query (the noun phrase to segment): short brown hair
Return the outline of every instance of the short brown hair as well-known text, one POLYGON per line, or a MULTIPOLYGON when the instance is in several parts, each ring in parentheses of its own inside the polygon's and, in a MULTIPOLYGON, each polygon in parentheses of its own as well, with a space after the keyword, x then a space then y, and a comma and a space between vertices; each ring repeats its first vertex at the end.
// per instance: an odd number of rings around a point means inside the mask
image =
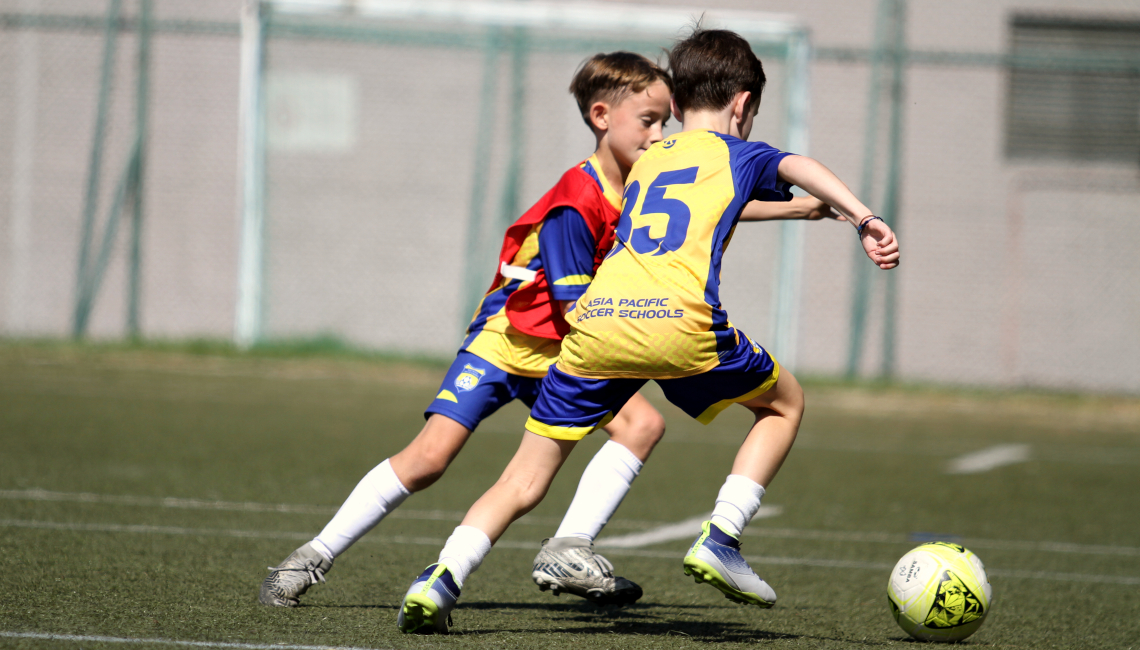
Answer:
POLYGON ((705 30, 698 27, 689 37, 675 45, 669 55, 669 64, 674 83, 673 96, 678 108, 683 112, 690 110, 719 110, 727 106, 738 92, 749 91, 753 95, 750 103, 759 102, 766 80, 762 65, 745 39, 733 32, 725 30, 705 30))
POLYGON ((646 57, 633 52, 620 51, 609 53, 599 53, 583 62, 576 72, 568 89, 575 97, 582 116, 587 125, 593 127, 589 117, 590 107, 599 100, 614 105, 630 94, 641 92, 657 81, 663 81, 672 92, 672 80, 666 71, 646 57))

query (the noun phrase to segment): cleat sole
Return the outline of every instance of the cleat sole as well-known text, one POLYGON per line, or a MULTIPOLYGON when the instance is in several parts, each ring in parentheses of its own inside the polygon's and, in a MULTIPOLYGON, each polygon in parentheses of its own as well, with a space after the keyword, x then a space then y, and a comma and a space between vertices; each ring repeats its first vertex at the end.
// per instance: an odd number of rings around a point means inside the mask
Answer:
POLYGON ((404 620, 400 630, 405 633, 431 634, 440 631, 437 627, 438 610, 436 604, 430 598, 417 594, 406 596, 403 608, 404 620))
MULTIPOLYGON (((633 588, 619 590, 609 594, 601 590, 590 590, 581 596, 593 604, 600 606, 625 606, 633 603, 642 597, 643 591, 634 584, 633 588)), ((541 591, 549 591, 556 597, 564 593, 573 593, 560 583, 541 575, 531 577, 541 591)))
POLYGON ((558 582, 547 578, 539 574, 540 575, 532 575, 532 579, 540 589, 540 591, 551 591, 555 596, 559 596, 564 590, 564 586, 558 582))

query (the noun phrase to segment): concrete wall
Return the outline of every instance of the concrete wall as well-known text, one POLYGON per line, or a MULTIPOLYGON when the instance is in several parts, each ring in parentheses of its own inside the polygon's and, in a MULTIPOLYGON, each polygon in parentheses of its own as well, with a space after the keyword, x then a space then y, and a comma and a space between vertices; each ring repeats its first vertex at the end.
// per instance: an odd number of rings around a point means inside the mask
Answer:
MULTIPOLYGON (((996 67, 923 64, 907 69, 900 219, 904 261, 898 271, 897 368, 905 379, 996 385, 1025 385, 1140 392, 1140 202, 1137 164, 1115 165, 1011 162, 1004 156, 1005 71, 996 67)), ((270 155, 266 330, 273 336, 337 335, 370 347, 449 354, 464 319, 467 247, 482 71, 482 55, 471 51, 284 40, 270 44, 270 68, 282 89, 270 155), (309 141, 288 129, 299 120, 288 100, 309 85, 322 89, 346 131, 309 141)), ((148 337, 231 336, 234 316, 238 251, 237 182, 238 41, 233 35, 163 34, 156 36, 145 203, 143 329, 148 337)), ((0 30, 0 204, 0 335, 64 335, 69 331, 102 47, 99 30, 0 30)), ((857 242, 846 225, 808 223, 798 371, 834 375, 844 369, 857 242)), ((521 205, 530 205, 570 165, 588 154, 593 143, 565 89, 580 54, 535 54, 528 61, 521 205)), ((1031 12, 1140 19, 1135 2, 1097 0, 1046 2, 909 0, 907 43, 912 50, 1005 53, 1013 14, 1031 12)), ((861 180, 869 76, 867 63, 830 58, 812 64, 811 153, 856 189, 861 180)), ((766 223, 741 225, 725 260, 723 301, 735 323, 762 341, 768 333, 777 228, 766 223)), ((719 7, 794 14, 807 25, 818 48, 871 48, 874 35, 875 0, 717 1, 719 7)), ((133 108, 134 39, 126 34, 119 41, 113 108, 101 199, 102 215, 125 162, 133 108)), ((124 227, 92 319, 92 336, 120 336, 125 318, 124 227)), ((503 57, 494 147, 488 158, 487 211, 493 215, 502 185, 510 125, 508 63, 503 57)), ((157 0, 157 16, 236 23, 241 3, 236 1, 157 0)), ((101 1, 0 0, 0 12, 99 15, 106 7, 101 1)), ((780 144, 782 68, 768 61, 772 81, 754 137, 780 144)), ((874 282, 862 373, 877 371, 882 327, 881 279, 874 282)), ((866 202, 881 206, 878 190, 866 202)))

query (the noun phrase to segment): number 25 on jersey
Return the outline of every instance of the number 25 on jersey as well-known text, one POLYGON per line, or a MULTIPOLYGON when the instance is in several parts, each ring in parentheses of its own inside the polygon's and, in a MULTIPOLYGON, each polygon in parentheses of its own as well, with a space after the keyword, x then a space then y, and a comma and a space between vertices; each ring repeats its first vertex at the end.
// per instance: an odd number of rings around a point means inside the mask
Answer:
POLYGON ((686 239, 690 218, 690 209, 682 200, 664 197, 668 186, 692 184, 696 180, 698 166, 684 169, 662 172, 650 183, 640 210, 634 213, 641 191, 640 181, 634 181, 624 190, 623 209, 616 231, 616 245, 609 255, 614 255, 627 245, 637 254, 657 256, 679 249, 686 239), (643 222, 645 215, 664 214, 668 216, 664 235, 655 238, 650 235, 650 224, 634 228, 634 222, 643 222))

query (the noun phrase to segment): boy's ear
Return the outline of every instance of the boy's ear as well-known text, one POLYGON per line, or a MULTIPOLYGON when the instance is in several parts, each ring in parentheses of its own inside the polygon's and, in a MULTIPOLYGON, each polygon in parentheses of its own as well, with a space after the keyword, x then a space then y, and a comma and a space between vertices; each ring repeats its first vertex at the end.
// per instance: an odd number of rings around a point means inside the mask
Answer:
POLYGON ((747 117, 751 108, 751 101, 752 97, 750 91, 742 91, 735 96, 733 103, 733 116, 737 123, 742 124, 747 117))
POLYGON ((674 118, 678 122, 683 122, 683 115, 676 102, 674 97, 671 95, 670 102, 670 106, 671 112, 674 118))
POLYGON ((596 102, 591 105, 588 113, 590 122, 594 128, 600 131, 608 131, 609 127, 609 106, 603 102, 596 102))

